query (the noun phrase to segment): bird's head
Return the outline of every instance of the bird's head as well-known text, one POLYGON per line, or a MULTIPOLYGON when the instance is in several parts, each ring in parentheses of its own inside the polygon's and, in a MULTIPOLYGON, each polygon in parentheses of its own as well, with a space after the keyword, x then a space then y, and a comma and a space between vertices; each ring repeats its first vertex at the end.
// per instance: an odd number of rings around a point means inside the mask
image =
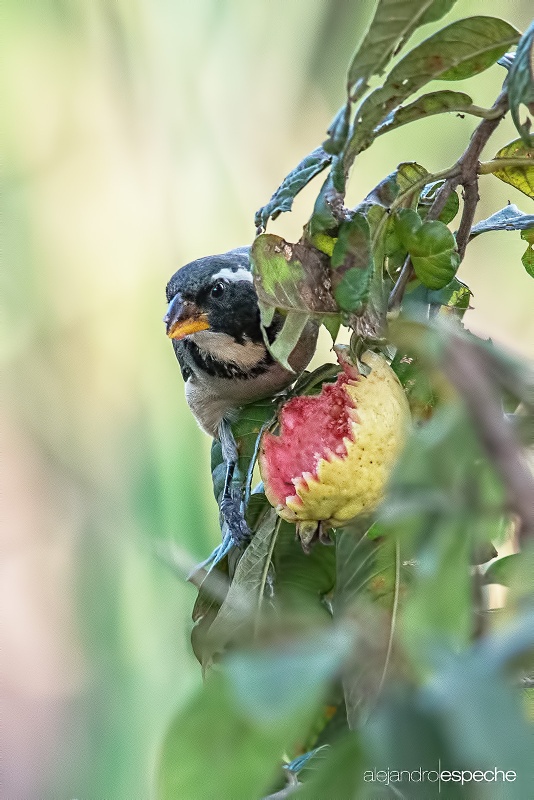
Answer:
POLYGON ((224 254, 200 258, 180 268, 172 277, 167 285, 167 299, 169 304, 164 319, 168 337, 178 340, 204 332, 232 337, 236 342, 253 341, 258 342, 262 340, 257 297, 253 284, 249 258, 250 247, 242 247, 224 254))

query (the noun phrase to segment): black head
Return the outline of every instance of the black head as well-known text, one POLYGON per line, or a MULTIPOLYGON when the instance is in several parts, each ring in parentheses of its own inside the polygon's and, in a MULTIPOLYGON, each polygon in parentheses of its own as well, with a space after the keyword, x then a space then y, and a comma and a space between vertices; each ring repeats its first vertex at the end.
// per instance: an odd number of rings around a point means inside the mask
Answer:
POLYGON ((172 339, 179 339, 202 330, 228 334, 240 343, 249 340, 256 342, 262 341, 256 292, 253 285, 249 257, 250 247, 241 247, 223 254, 201 258, 184 266, 174 274, 167 285, 167 298, 169 305, 165 318, 167 333, 172 339))

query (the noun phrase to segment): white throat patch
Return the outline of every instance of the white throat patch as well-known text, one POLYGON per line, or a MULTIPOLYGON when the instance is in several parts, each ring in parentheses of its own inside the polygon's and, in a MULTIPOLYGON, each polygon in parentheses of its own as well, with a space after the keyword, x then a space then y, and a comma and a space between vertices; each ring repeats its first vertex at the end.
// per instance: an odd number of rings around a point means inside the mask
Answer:
POLYGON ((243 344, 239 344, 230 336, 222 332, 204 331, 191 334, 189 338, 203 351, 221 361, 227 361, 235 364, 244 370, 249 369, 257 365, 263 358, 265 354, 265 348, 263 344, 247 341, 243 344))
POLYGON ((246 281, 253 282, 253 277, 250 271, 241 267, 234 271, 226 267, 221 269, 218 273, 213 276, 212 280, 214 281, 220 279, 232 282, 246 281))

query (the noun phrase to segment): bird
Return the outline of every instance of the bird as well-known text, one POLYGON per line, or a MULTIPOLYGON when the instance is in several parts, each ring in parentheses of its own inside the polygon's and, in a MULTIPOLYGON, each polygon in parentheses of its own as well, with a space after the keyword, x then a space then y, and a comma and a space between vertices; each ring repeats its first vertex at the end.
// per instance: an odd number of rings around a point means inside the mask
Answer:
MULTIPOLYGON (((293 372, 285 368, 273 357, 266 344, 260 321, 260 311, 251 269, 250 247, 239 247, 225 253, 202 257, 184 265, 173 274, 166 287, 167 309, 164 318, 167 336, 171 339, 185 385, 185 398, 201 429, 210 436, 220 441, 226 468, 226 480, 220 508, 223 519, 227 523, 232 541, 241 544, 250 537, 240 502, 232 492, 231 486, 238 455, 237 446, 230 427, 240 408, 247 404, 278 394, 292 384, 309 363, 315 351, 319 324, 313 320, 308 322, 288 360, 293 372)), ((283 314, 277 312, 264 333, 271 345, 284 322, 283 314)))

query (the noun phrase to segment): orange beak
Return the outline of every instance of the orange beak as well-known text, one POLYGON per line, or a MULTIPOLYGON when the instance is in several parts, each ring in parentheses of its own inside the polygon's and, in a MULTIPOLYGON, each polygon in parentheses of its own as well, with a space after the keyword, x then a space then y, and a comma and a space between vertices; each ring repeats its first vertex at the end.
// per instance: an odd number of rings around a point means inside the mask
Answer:
POLYGON ((181 295, 177 294, 169 304, 167 311, 163 320, 166 325, 167 337, 174 339, 183 339, 184 337, 196 332, 209 329, 209 325, 206 314, 200 310, 196 304, 190 301, 183 301, 181 295))

